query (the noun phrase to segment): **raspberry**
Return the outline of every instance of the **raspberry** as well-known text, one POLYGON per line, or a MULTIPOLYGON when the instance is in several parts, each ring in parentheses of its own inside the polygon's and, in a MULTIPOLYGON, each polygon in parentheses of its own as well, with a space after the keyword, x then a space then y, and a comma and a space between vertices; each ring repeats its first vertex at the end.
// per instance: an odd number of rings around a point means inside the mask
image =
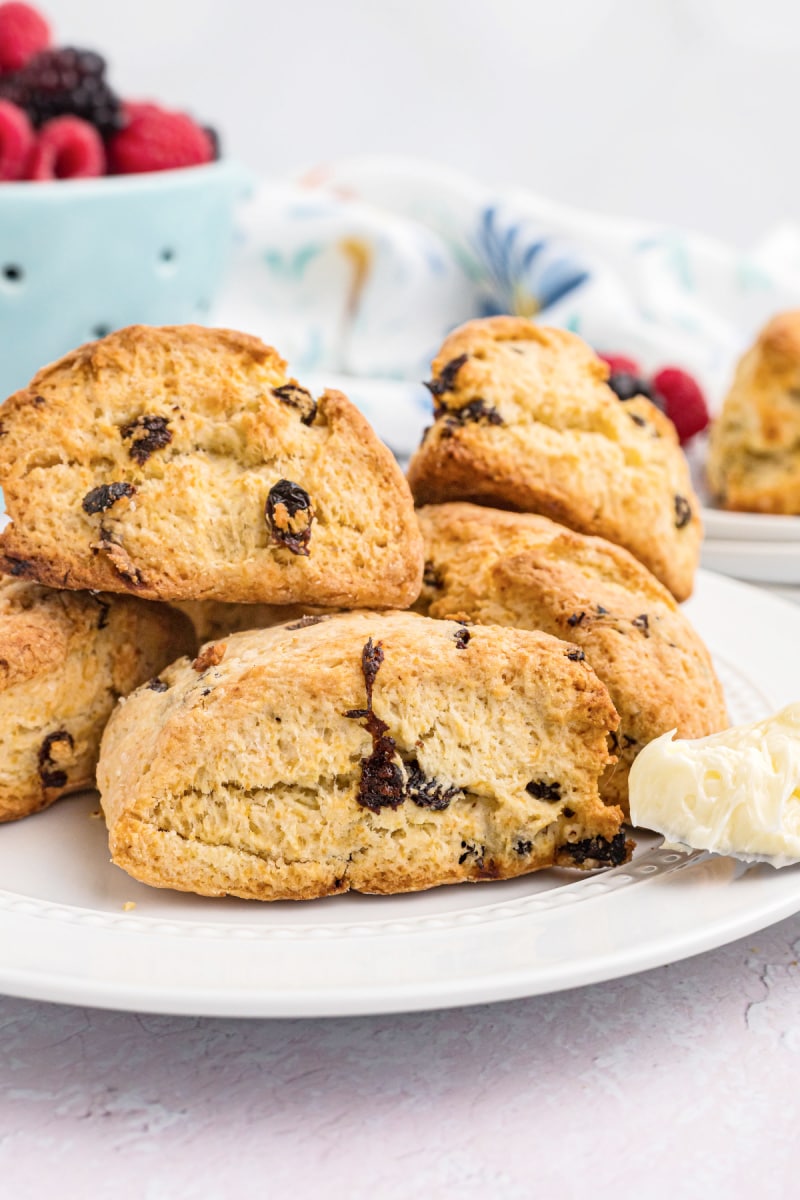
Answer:
POLYGON ((666 415, 671 419, 677 430, 681 444, 685 443, 708 426, 710 419, 708 407, 703 392, 695 379, 681 368, 667 367, 659 371, 653 378, 653 385, 664 398, 666 415))
POLYGON ((44 180, 95 177, 105 173, 105 156, 102 141, 96 129, 87 122, 76 117, 67 115, 53 119, 42 128, 36 142, 29 168, 28 177, 33 180, 44 180))
POLYGON ((29 159, 34 146, 35 136, 25 112, 8 101, 0 100, 0 181, 16 180, 24 177, 28 168, 29 159))
POLYGON ((642 373, 639 364, 633 359, 627 356, 620 354, 610 354, 597 352, 597 356, 608 365, 611 375, 623 373, 634 376, 638 376, 642 373))
POLYGON ((212 161, 214 157, 214 146, 207 132, 186 114, 167 111, 150 104, 125 103, 126 127, 111 138, 108 145, 109 167, 113 173, 126 174, 192 166, 212 161))
POLYGON ((46 50, 37 54, 16 74, 0 82, 0 93, 26 110, 34 125, 38 127, 55 117, 68 114, 76 116, 92 124, 105 136, 122 127, 123 121, 121 103, 105 79, 106 60, 92 51, 68 47, 46 50))
POLYGON ((46 21, 36 10, 24 3, 10 2, 0 5, 0 73, 17 71, 25 65, 31 57, 47 47, 50 42, 50 30, 46 21))

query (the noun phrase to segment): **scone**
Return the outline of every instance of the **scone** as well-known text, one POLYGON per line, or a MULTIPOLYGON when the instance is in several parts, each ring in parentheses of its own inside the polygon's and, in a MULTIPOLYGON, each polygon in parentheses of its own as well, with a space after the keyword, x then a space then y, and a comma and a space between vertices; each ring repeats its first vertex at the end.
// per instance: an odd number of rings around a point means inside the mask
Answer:
POLYGON ((216 601, 175 601, 172 606, 185 614, 192 623, 198 644, 221 638, 233 633, 297 621, 305 616, 309 617, 330 611, 314 606, 292 605, 232 604, 216 601))
POLYGON ((725 509, 781 514, 800 514, 800 310, 781 313, 769 322, 756 341, 739 362, 732 386, 724 401, 721 413, 712 426, 707 469, 709 483, 717 503, 725 509))
POLYGON ((104 736, 97 776, 114 862, 144 883, 212 895, 228 894, 261 900, 313 898, 349 890, 390 894, 463 881, 506 878, 554 864, 587 868, 623 863, 631 850, 620 828, 623 813, 599 799, 598 779, 610 761, 607 738, 618 722, 606 689, 585 661, 576 661, 572 647, 545 634, 434 621, 410 612, 379 613, 359 611, 247 632, 205 646, 196 660, 176 663, 161 673, 161 689, 141 688, 117 707, 104 736))
POLYGON ((723 729, 727 724, 724 697, 707 649, 666 589, 628 552, 604 540, 574 533, 541 516, 504 512, 463 503, 424 507, 418 514, 426 546, 426 570, 418 610, 436 618, 452 616, 472 622, 541 630, 573 643, 576 659, 586 658, 607 688, 620 717, 620 726, 611 739, 619 761, 608 767, 599 786, 604 799, 628 811, 628 772, 637 752, 654 737, 676 728, 680 737, 695 738, 723 729))
POLYGON ((128 592, 152 599, 212 599, 240 603, 405 606, 417 597, 421 574, 421 544, 408 487, 395 460, 354 406, 340 392, 326 391, 318 401, 288 376, 277 352, 248 335, 193 326, 158 328, 135 326, 82 347, 43 371, 0 408, 0 477, 11 524, 0 537, 0 570, 60 587, 128 592))
POLYGON ((14 820, 46 807, 66 793, 94 786, 94 773, 102 731, 117 700, 150 678, 193 645, 189 621, 169 608, 122 596, 54 591, 33 583, 6 579, 0 582, 0 821, 14 820))
POLYGON ((702 534, 698 502, 692 490, 688 469, 673 424, 643 396, 622 403, 605 383, 609 369, 579 337, 561 330, 544 328, 523 318, 497 317, 467 323, 448 337, 434 362, 430 388, 435 398, 435 420, 411 462, 408 477, 419 505, 462 499, 502 508, 543 514, 580 532, 601 536, 628 549, 681 600, 691 593, 702 534))

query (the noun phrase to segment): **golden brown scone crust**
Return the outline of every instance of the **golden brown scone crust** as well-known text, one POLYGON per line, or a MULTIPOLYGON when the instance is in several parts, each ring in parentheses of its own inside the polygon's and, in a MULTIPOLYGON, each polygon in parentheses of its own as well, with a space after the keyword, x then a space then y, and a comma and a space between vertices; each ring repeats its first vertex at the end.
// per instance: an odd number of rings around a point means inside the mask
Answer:
POLYGON ((725 728, 728 722, 723 694, 707 649, 666 589, 628 552, 604 540, 575 533, 539 516, 504 512, 463 503, 424 507, 418 513, 426 547, 425 583, 416 609, 435 618, 454 616, 480 623, 541 630, 575 644, 603 681, 620 716, 620 726, 612 740, 620 760, 608 768, 601 781, 601 796, 628 814, 628 773, 634 757, 649 740, 677 727, 679 737, 696 738, 725 728))
POLYGON ((184 659, 161 674, 170 687, 163 693, 141 688, 118 706, 105 732, 97 775, 115 863, 144 883, 212 895, 228 894, 261 900, 313 898, 349 890, 389 894, 469 880, 506 878, 550 865, 593 866, 623 862, 631 850, 620 830, 622 812, 601 802, 596 782, 609 761, 607 735, 618 723, 607 691, 587 663, 570 660, 571 646, 543 634, 434 621, 410 612, 377 613, 360 611, 238 634, 206 646, 194 664, 184 659))
POLYGON ((506 509, 540 513, 578 531, 600 536, 625 547, 660 579, 680 601, 691 594, 702 534, 698 504, 673 424, 643 396, 621 403, 605 382, 609 369, 579 337, 565 331, 545 328, 523 318, 496 317, 468 322, 449 336, 434 361, 432 382, 437 418, 410 463, 408 478, 418 504, 466 500, 506 509))
POLYGON ((247 334, 189 326, 159 328, 134 326, 82 347, 44 370, 0 408, 0 474, 11 524, 0 537, 0 569, 58 587, 122 591, 153 599, 212 599, 243 603, 405 606, 419 593, 421 546, 408 487, 393 457, 354 406, 339 392, 326 391, 315 405, 309 393, 288 379, 278 353, 247 334), (305 490, 312 506, 289 512, 281 489, 271 490, 284 479, 305 490))
POLYGON ((0 821, 10 821, 46 807, 62 795, 94 785, 94 772, 102 731, 118 697, 128 693, 192 646, 192 635, 187 619, 169 608, 122 596, 54 591, 31 582, 0 580, 0 821))
POLYGON ((709 483, 717 503, 725 509, 780 514, 800 514, 800 310, 780 313, 770 321, 738 364, 732 386, 725 399, 719 416, 712 426, 707 467, 709 483))

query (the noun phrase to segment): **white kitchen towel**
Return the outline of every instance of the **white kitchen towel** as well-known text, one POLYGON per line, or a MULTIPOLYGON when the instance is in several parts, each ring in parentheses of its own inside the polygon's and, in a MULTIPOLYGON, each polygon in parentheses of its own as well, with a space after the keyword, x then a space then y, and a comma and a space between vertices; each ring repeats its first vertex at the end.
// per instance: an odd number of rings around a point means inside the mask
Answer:
POLYGON ((748 253, 681 229, 594 215, 518 190, 494 189, 429 163, 390 157, 349 160, 313 171, 300 181, 261 184, 242 215, 234 266, 217 316, 220 321, 258 334, 279 348, 309 387, 339 386, 350 395, 397 454, 411 453, 430 418, 430 398, 420 382, 428 376, 431 357, 449 330, 471 317, 504 312, 525 315, 576 331, 598 350, 633 355, 648 373, 666 365, 682 366, 698 376, 715 407, 719 403, 736 358, 771 313, 800 304, 800 229, 783 226, 748 253))

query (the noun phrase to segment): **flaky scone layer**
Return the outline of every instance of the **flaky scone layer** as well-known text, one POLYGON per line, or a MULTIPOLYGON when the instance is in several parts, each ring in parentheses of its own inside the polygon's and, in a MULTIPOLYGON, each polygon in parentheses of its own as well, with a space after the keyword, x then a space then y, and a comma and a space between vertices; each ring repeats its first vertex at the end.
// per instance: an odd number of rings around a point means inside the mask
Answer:
POLYGON ((0 582, 0 821, 14 820, 46 807, 62 795, 94 785, 94 772, 103 728, 118 698, 134 689, 192 646, 192 633, 187 619, 166 607, 124 596, 55 591, 36 584, 6 579, 0 582))
POLYGON ((462 500, 545 515, 580 532, 601 536, 630 550, 681 600, 691 594, 702 535, 699 507, 673 424, 643 396, 622 403, 605 383, 609 369, 580 338, 563 330, 545 328, 523 318, 495 317, 466 323, 448 337, 434 361, 430 387, 435 399, 435 420, 411 462, 407 476, 418 504, 462 500))
POLYGON ((353 405, 339 392, 327 391, 317 400, 287 376, 285 364, 274 350, 245 334, 190 326, 157 328, 136 325, 81 348, 44 370, 0 408, 0 476, 11 524, 0 537, 0 569, 58 587, 120 591, 154 599, 210 599, 244 603, 400 606, 411 603, 420 590, 421 546, 408 487, 392 455, 353 405))
POLYGON ((724 696, 707 649, 666 588, 627 551, 602 539, 575 533, 541 516, 505 512, 464 503, 425 507, 418 512, 426 548, 426 571, 417 610, 435 618, 456 617, 466 621, 540 630, 573 643, 606 685, 621 720, 613 739, 618 761, 608 767, 600 783, 602 797, 628 811, 628 773, 634 758, 648 741, 674 728, 684 738, 700 737, 728 726, 724 696))
POLYGON ((754 344, 741 359, 719 416, 712 426, 707 467, 709 483, 718 504, 725 509, 780 514, 800 514, 800 310, 780 313, 767 324, 754 344))
POLYGON ((264 900, 312 898, 350 890, 380 893, 410 891, 458 881, 506 878, 550 865, 595 866, 623 862, 630 850, 620 829, 622 812, 601 802, 596 782, 610 760, 607 737, 618 721, 606 689, 586 662, 573 662, 570 646, 539 632, 461 626, 405 612, 361 612, 307 619, 207 644, 196 661, 183 660, 163 672, 157 688, 143 687, 118 706, 104 734, 98 778, 114 862, 144 883, 213 895, 227 894, 264 900))

